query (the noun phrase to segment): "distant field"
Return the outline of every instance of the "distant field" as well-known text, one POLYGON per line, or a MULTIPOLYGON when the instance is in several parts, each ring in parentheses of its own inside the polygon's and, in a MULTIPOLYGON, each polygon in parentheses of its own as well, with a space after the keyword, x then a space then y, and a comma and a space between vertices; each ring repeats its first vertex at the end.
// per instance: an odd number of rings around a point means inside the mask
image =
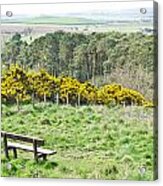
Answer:
POLYGON ((104 106, 85 106, 77 107, 48 104, 37 104, 35 109, 30 105, 24 105, 21 111, 18 113, 15 106, 8 106, 2 105, 2 129, 11 132, 43 138, 46 142, 45 147, 54 150, 55 148, 58 152, 57 155, 49 157, 48 161, 36 164, 33 159, 32 154, 23 152, 18 154, 19 159, 11 159, 9 162, 2 154, 2 176, 23 177, 41 177, 64 178, 84 178, 107 179, 118 179, 141 180, 153 180, 153 108, 133 107, 118 107, 108 108, 104 106), (146 168, 146 172, 141 176, 139 169, 142 165, 146 168), (8 168, 8 163, 12 164, 10 168, 8 168))
POLYGON ((63 25, 72 25, 77 24, 75 25, 80 24, 94 24, 99 22, 96 21, 83 18, 69 17, 58 17, 44 16, 40 16, 38 17, 29 18, 17 19, 6 19, 2 20, 2 23, 11 23, 28 24, 46 24, 63 25))
POLYGON ((54 23, 52 19, 48 21, 44 20, 44 24, 42 19, 41 21, 37 20, 37 25, 34 20, 28 21, 27 23, 21 22, 23 23, 9 23, 11 22, 2 23, 1 27, 2 43, 2 49, 3 47, 5 42, 10 38, 16 33, 20 33, 22 37, 22 39, 28 42, 29 43, 33 41, 35 39, 47 33, 52 33, 58 31, 71 32, 88 34, 94 32, 111 32, 113 31, 130 33, 131 32, 141 32, 143 28, 148 28, 152 29, 151 25, 147 23, 143 25, 143 27, 142 28, 141 24, 136 23, 120 25, 116 24, 104 25, 94 24, 86 25, 88 24, 82 25, 84 24, 73 25, 73 24, 72 20, 69 20, 65 25, 64 21, 65 21, 63 17, 62 21, 59 20, 54 23), (27 31, 29 28, 31 31, 29 34, 27 31), (68 23, 72 22, 71 23, 71 24, 68 23))
POLYGON ((123 31, 129 31, 130 33, 130 30, 136 31, 141 28, 152 28, 153 26, 154 25, 150 22, 128 21, 127 20, 122 22, 114 21, 111 20, 107 22, 107 21, 88 19, 89 18, 71 17, 63 17, 45 16, 41 16, 37 17, 13 19, 2 19, 2 25, 9 25, 12 27, 20 25, 29 26, 34 26, 41 25, 46 27, 49 26, 49 27, 54 26, 61 26, 61 28, 64 28, 64 26, 68 26, 71 28, 75 28, 75 27, 79 29, 84 27, 84 29, 86 28, 89 30, 93 29, 98 32, 98 31, 101 28, 105 31, 109 29, 109 30, 113 30, 119 28, 122 32, 124 28, 125 30, 123 31))
POLYGON ((113 31, 130 33, 128 32, 139 32, 143 30, 145 28, 150 28, 150 30, 153 26, 151 23, 147 22, 129 22, 127 21, 122 23, 118 22, 104 22, 86 18, 70 17, 64 17, 44 16, 40 16, 38 17, 34 17, 14 19, 2 19, 1 25, 2 43, 2 48, 5 41, 12 37, 17 32, 21 34, 23 39, 27 41, 28 42, 30 42, 37 38, 47 33, 51 33, 62 30, 63 31, 67 32, 86 33, 84 34, 95 32, 111 32, 113 31), (28 29, 32 30, 28 33, 28 29), (32 36, 32 40, 31 39, 32 36))

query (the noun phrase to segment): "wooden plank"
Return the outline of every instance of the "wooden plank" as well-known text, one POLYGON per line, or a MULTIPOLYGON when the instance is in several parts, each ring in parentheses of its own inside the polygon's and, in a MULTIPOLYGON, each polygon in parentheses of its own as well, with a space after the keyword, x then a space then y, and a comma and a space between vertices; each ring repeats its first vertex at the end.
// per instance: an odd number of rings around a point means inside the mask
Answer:
POLYGON ((34 143, 33 142, 35 139, 37 141, 37 145, 40 146, 40 145, 44 145, 44 140, 37 138, 33 137, 25 136, 18 134, 9 133, 4 131, 1 131, 1 135, 3 138, 6 134, 6 137, 11 139, 18 140, 30 143, 34 143))
POLYGON ((40 153, 46 155, 52 155, 57 153, 57 151, 54 151, 46 149, 39 148, 37 149, 38 153, 40 153))
POLYGON ((33 147, 28 145, 21 144, 17 143, 8 142, 8 149, 13 149, 14 148, 24 150, 26 151, 33 152, 33 147))
MULTIPOLYGON (((16 143, 8 142, 8 148, 11 149, 11 148, 15 148, 31 152, 34 152, 34 150, 32 146, 30 146, 22 144, 16 143)), ((47 149, 37 148, 37 153, 39 154, 52 155, 58 153, 55 151, 49 150, 47 149)))

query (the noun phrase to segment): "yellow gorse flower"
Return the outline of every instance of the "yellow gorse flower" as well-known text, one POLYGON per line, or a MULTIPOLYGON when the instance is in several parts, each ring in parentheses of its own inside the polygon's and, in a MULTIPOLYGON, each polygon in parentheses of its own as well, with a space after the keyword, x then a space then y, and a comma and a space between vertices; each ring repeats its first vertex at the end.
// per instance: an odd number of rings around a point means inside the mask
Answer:
POLYGON ((2 99, 5 100, 15 99, 19 98, 22 101, 31 99, 31 95, 32 93, 36 95, 40 98, 46 97, 50 99, 53 96, 57 94, 59 95, 59 98, 62 103, 68 102, 71 103, 75 103, 80 102, 86 104, 103 104, 108 105, 112 103, 118 104, 129 105, 135 105, 148 107, 152 107, 154 106, 151 101, 147 101, 141 93, 137 91, 132 89, 126 88, 119 84, 111 84, 102 86, 98 88, 87 81, 83 83, 80 82, 76 79, 72 77, 66 77, 62 76, 57 78, 49 74, 43 69, 37 72, 32 71, 26 72, 21 68, 17 65, 11 65, 9 69, 5 72, 2 78, 1 89, 2 99))

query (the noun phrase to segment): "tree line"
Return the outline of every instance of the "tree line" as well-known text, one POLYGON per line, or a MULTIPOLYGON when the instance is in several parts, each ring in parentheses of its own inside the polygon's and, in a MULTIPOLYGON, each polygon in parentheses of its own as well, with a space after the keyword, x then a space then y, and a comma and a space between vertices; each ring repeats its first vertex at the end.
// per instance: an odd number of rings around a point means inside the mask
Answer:
POLYGON ((8 68, 12 64, 19 64, 24 70, 31 69, 38 70, 43 68, 50 74, 56 77, 61 75, 70 76, 74 77, 80 81, 91 80, 92 84, 99 86, 107 82, 109 76, 117 67, 122 68, 128 68, 128 71, 130 71, 134 68, 141 66, 144 72, 149 72, 153 71, 153 57, 154 53, 153 44, 153 35, 145 35, 141 33, 129 33, 131 34, 117 32, 84 34, 80 33, 68 33, 61 31, 53 33, 49 33, 36 39, 29 43, 22 39, 21 35, 17 33, 7 42, 5 44, 2 51, 2 63, 4 67, 8 68))

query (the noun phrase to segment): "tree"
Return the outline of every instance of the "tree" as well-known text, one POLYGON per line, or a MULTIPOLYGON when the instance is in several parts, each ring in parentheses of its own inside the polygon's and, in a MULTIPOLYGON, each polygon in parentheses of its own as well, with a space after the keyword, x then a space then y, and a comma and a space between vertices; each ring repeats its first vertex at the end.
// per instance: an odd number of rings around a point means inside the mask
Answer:
POLYGON ((13 64, 15 65, 18 60, 18 57, 20 53, 20 49, 22 44, 23 43, 21 39, 21 35, 17 33, 9 40, 9 41, 5 43, 5 45, 3 49, 2 56, 2 60, 5 65, 9 68, 10 65, 13 64))
POLYGON ((29 47, 27 42, 22 42, 21 46, 20 47, 20 51, 18 56, 17 57, 17 63, 20 67, 21 66, 22 69, 26 70, 28 68, 29 62, 29 57, 30 59, 29 52, 29 47))
POLYGON ((96 72, 97 58, 97 53, 96 42, 97 42, 96 38, 95 38, 91 40, 88 46, 89 59, 90 59, 91 64, 89 64, 93 67, 91 69, 92 75, 91 73, 92 77, 92 82, 95 86, 96 82, 95 80, 96 72))
POLYGON ((88 57, 87 44, 82 44, 78 46, 74 49, 74 63, 75 77, 81 81, 84 81, 90 79, 91 75, 90 77, 90 66, 88 57))
POLYGON ((103 70, 104 76, 104 82, 106 83, 108 79, 108 75, 110 74, 112 69, 112 65, 113 65, 109 59, 108 60, 103 62, 103 66, 104 72, 103 70))
POLYGON ((145 35, 142 33, 122 33, 118 32, 98 33, 95 32, 90 34, 70 33, 59 31, 61 32, 49 33, 35 39, 29 43, 23 41, 20 34, 17 34, 7 41, 2 49, 2 69, 6 69, 10 67, 11 64, 18 64, 25 70, 29 69, 36 71, 43 69, 50 75, 57 77, 64 75, 77 78, 79 82, 90 81, 95 85, 99 87, 105 83, 119 82, 126 86, 127 74, 126 79, 119 76, 119 72, 127 73, 129 78, 127 82, 130 88, 143 89, 143 92, 150 92, 150 98, 154 97, 153 96, 152 92, 153 86, 154 61, 153 57, 156 51, 154 49, 154 35, 145 35), (147 83, 139 80, 148 75, 149 82, 147 83), (133 81, 135 74, 137 82, 141 82, 135 86, 133 81))

